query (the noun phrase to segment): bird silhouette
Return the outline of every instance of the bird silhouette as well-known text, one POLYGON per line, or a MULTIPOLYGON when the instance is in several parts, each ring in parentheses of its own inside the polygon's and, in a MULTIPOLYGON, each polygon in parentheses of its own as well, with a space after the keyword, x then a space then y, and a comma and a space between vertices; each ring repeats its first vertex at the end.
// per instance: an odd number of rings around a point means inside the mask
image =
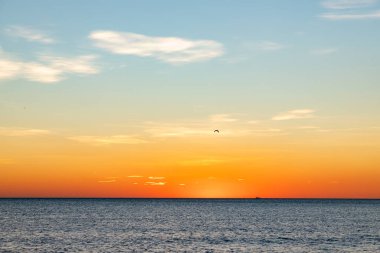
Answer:
POLYGON ((219 130, 217 129, 213 131, 215 132, 213 133, 219 133, 219 130))

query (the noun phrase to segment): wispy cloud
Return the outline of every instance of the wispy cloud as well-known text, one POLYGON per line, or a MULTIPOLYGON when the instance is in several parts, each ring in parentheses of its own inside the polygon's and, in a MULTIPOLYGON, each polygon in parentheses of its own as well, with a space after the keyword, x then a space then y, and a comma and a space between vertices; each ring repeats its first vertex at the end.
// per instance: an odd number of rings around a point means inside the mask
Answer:
POLYGON ((233 122, 237 121, 237 119, 232 117, 230 114, 215 114, 213 115, 212 115, 208 118, 213 122, 233 122))
POLYGON ((117 181, 115 179, 111 179, 109 180, 99 180, 98 183, 113 183, 117 181))
POLYGON ((254 43, 253 46, 256 49, 264 51, 275 51, 280 50, 285 48, 285 46, 284 45, 277 42, 269 41, 259 41, 261 42, 254 43))
POLYGON ((68 137, 68 139, 88 144, 97 145, 102 145, 121 144, 140 144, 147 143, 147 141, 134 136, 126 135, 112 135, 110 136, 76 136, 68 137))
POLYGON ((67 74, 83 74, 85 75, 98 73, 98 69, 94 65, 95 55, 86 55, 72 58, 49 56, 45 55, 40 57, 38 61, 22 61, 10 59, 0 59, 0 80, 8 79, 23 78, 30 81, 45 83, 53 83, 58 82, 64 79, 67 74))
POLYGON ((42 43, 45 44, 51 44, 56 42, 55 40, 44 32, 28 27, 18 26, 17 26, 9 26, 9 27, 5 29, 5 31, 8 35, 25 39, 29 41, 42 43))
MULTIPOLYGON (((212 126, 204 124, 200 125, 182 124, 162 124, 156 123, 154 124, 152 123, 148 126, 147 126, 145 131, 153 137, 161 138, 170 137, 178 137, 178 138, 182 137, 199 136, 199 137, 204 136, 215 137, 214 129, 212 126)), ((229 128, 219 129, 220 133, 224 136, 241 136, 249 134, 249 130, 245 129, 229 128)))
POLYGON ((221 114, 213 114, 204 119, 187 121, 167 122, 145 122, 145 132, 149 134, 153 137, 187 137, 192 136, 215 137, 214 129, 218 128, 222 136, 243 136, 249 134, 250 130, 246 126, 242 126, 242 124, 239 124, 239 118, 235 117, 230 114, 223 113, 221 114))
MULTIPOLYGON (((226 138, 252 136, 278 136, 288 134, 281 129, 263 126, 260 121, 254 120, 249 121, 243 118, 247 115, 243 113, 225 114, 213 114, 205 118, 197 120, 184 120, 168 122, 145 122, 142 127, 147 135, 152 139, 157 138, 226 138), (215 128, 219 130, 219 134, 214 132, 215 128)), ((286 119, 292 117, 304 118, 311 117, 313 110, 303 109, 299 109, 285 113, 272 117, 276 120, 286 119), (286 114, 293 114, 290 116, 286 114)), ((203 161, 203 157, 200 161, 196 161, 195 163, 211 163, 213 159, 209 160, 208 158, 203 161)))
POLYGON ((324 8, 335 11, 333 12, 322 13, 320 16, 321 18, 329 20, 359 20, 376 19, 380 19, 380 10, 376 10, 368 11, 368 8, 373 8, 377 1, 378 0, 332 0, 328 1, 323 1, 321 4, 324 8), (363 10, 367 10, 364 13, 363 10))
POLYGON ((330 20, 357 20, 376 19, 380 19, 380 11, 373 11, 375 12, 363 13, 325 13, 320 15, 322 18, 330 20))
POLYGON ((257 129, 251 131, 254 133, 269 133, 282 132, 282 130, 277 128, 266 128, 262 129, 257 129))
POLYGON ((148 179, 153 180, 161 180, 166 178, 162 176, 161 176, 149 176, 148 179))
POLYGON ((126 177, 130 178, 143 178, 143 176, 139 175, 130 175, 126 177))
POLYGON ((300 126, 296 128, 298 129, 309 130, 320 129, 320 127, 316 126, 300 126))
POLYGON ((23 67, 23 63, 21 62, 3 59, 0 59, 0 80, 7 79, 9 79, 17 77, 23 71, 21 71, 23 67))
POLYGON ((140 56, 141 57, 152 57, 165 62, 173 64, 194 62, 208 60, 223 55, 224 51, 222 44, 212 40, 192 40, 176 37, 156 37, 133 33, 113 31, 94 31, 88 37, 93 40, 96 46, 115 54, 140 56))
POLYGON ((261 129, 255 129, 251 131, 251 134, 255 136, 261 137, 265 137, 280 136, 281 136, 289 134, 285 132, 281 129, 275 128, 263 128, 261 129))
POLYGON ((34 136, 47 135, 52 134, 52 132, 48 130, 40 129, 36 129, 20 128, 4 127, 0 127, 0 136, 34 136))
POLYGON ((330 9, 346 9, 361 8, 370 6, 376 3, 378 1, 376 0, 330 0, 328 1, 324 1, 320 4, 324 7, 330 9))
POLYGON ((167 183, 165 182, 152 182, 151 181, 143 183, 146 185, 153 186, 163 186, 167 183))
POLYGON ((272 116, 272 120, 278 120, 276 121, 284 120, 299 119, 312 118, 314 117, 313 113, 316 111, 309 109, 295 109, 297 110, 293 110, 283 113, 279 114, 273 117, 272 116))
POLYGON ((321 48, 319 49, 315 49, 310 51, 310 54, 315 55, 320 55, 320 56, 333 54, 337 52, 339 50, 335 48, 321 48))

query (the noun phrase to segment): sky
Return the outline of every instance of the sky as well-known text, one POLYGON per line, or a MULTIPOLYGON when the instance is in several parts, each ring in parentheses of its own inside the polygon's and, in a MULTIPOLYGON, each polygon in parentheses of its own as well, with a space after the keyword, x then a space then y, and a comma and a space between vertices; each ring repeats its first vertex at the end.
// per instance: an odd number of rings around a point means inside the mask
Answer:
POLYGON ((0 0, 0 197, 131 197, 216 198, 380 198, 380 0, 324 0, 316 1, 270 0, 120 1, 90 0, 43 1, 0 0))

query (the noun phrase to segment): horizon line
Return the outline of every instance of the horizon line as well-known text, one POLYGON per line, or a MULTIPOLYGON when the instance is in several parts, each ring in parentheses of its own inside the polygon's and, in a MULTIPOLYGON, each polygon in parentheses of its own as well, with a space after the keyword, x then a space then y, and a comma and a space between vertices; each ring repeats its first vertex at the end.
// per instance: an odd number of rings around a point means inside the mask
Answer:
POLYGON ((312 198, 298 197, 268 197, 270 198, 262 197, 254 197, 250 198, 242 197, 230 198, 226 197, 226 198, 220 197, 222 198, 216 197, 205 198, 199 197, 0 197, 0 200, 10 200, 14 199, 25 200, 52 199, 72 200, 79 199, 77 200, 86 199, 90 200, 93 199, 104 200, 108 199, 112 200, 113 199, 118 200, 116 199, 123 200, 121 199, 128 200, 380 200, 380 198, 354 198, 346 197, 348 198, 340 197, 323 198, 318 198, 310 197, 312 198))

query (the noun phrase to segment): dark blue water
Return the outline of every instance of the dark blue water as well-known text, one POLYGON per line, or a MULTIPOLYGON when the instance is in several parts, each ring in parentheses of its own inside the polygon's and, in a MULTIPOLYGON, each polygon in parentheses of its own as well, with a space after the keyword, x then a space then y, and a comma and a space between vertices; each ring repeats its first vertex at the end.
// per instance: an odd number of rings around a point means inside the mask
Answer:
POLYGON ((45 199, 23 200, 1 199, 0 204, 0 252, 128 252, 132 251, 165 252, 327 252, 380 252, 380 200, 276 200, 270 199, 248 200, 163 200, 103 199, 45 199))

